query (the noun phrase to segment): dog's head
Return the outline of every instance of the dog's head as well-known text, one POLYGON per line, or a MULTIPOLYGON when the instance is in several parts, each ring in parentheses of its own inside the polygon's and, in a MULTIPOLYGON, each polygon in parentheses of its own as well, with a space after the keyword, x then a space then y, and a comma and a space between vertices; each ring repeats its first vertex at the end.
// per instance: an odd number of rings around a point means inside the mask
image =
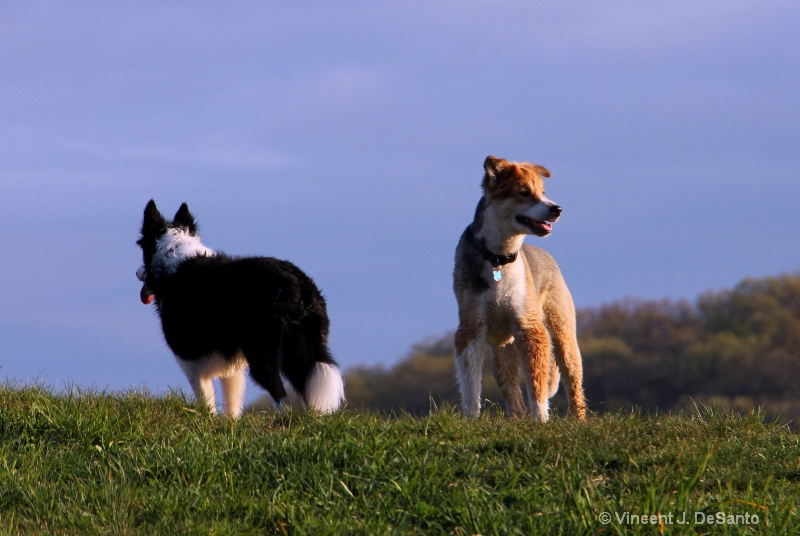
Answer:
POLYGON ((543 177, 550 177, 550 173, 545 167, 524 162, 510 162, 504 159, 488 156, 484 163, 485 173, 482 184, 484 196, 490 203, 496 204, 506 219, 522 234, 532 234, 542 237, 548 235, 552 229, 552 222, 556 221, 561 213, 561 207, 545 197, 543 177))
POLYGON ((154 201, 150 200, 145 208, 141 230, 141 236, 137 243, 141 248, 143 255, 143 265, 137 270, 136 275, 143 284, 140 295, 141 301, 145 304, 152 303, 164 278, 176 270, 180 263, 189 258, 199 255, 214 255, 213 251, 202 244, 198 232, 198 226, 186 203, 181 204, 172 221, 167 221, 159 211, 154 201))

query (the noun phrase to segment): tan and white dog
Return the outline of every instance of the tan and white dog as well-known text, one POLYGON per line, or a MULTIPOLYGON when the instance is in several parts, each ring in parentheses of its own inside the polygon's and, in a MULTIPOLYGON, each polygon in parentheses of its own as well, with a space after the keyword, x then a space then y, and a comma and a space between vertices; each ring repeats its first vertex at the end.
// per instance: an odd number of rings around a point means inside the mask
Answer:
POLYGON ((552 223, 561 215, 561 207, 545 197, 543 179, 551 175, 545 167, 528 163, 517 163, 489 156, 484 163, 485 173, 482 183, 483 196, 478 204, 473 221, 462 234, 455 254, 454 289, 459 308, 459 325, 455 335, 456 368, 465 416, 475 419, 480 413, 482 368, 485 357, 491 358, 494 375, 507 404, 506 416, 521 417, 527 412, 520 387, 520 371, 524 372, 530 410, 542 421, 547 421, 549 410, 548 399, 554 395, 558 387, 560 370, 571 408, 580 420, 586 419, 581 356, 577 342, 575 309, 571 295, 553 257, 542 249, 522 244, 526 234, 544 237, 552 231, 552 223))

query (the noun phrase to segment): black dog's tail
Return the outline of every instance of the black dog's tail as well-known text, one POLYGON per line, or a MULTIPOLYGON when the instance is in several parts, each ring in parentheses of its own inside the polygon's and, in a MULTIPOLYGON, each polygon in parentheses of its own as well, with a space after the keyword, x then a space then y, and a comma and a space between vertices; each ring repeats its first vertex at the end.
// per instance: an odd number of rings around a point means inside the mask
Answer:
POLYGON ((328 344, 329 321, 325 301, 313 281, 299 271, 299 296, 286 296, 287 301, 281 300, 281 305, 287 308, 285 315, 281 345, 283 361, 282 366, 283 373, 292 385, 301 395, 307 407, 324 414, 333 413, 340 408, 345 399, 343 381, 339 367, 329 351, 328 344), (299 298, 296 302, 293 298, 299 298))
POLYGON ((282 341, 283 373, 302 398, 308 408, 324 414, 332 413, 338 410, 345 399, 343 381, 339 367, 331 355, 327 345, 327 329, 321 329, 320 323, 327 324, 327 319, 312 314, 307 316, 298 324, 291 326, 283 334, 282 341))
POLYGON ((305 388, 304 399, 309 408, 324 414, 332 413, 338 410, 345 399, 344 390, 344 386, 340 371, 336 364, 321 362, 316 362, 307 380, 305 388))

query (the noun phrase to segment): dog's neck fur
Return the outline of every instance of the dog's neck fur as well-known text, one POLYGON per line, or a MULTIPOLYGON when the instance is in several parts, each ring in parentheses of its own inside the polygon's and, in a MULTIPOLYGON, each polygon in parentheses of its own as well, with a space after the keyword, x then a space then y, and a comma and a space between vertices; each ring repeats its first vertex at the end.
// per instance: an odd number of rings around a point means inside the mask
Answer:
POLYGON ((158 279, 165 277, 175 272, 180 264, 190 258, 198 256, 215 256, 215 251, 203 245, 199 236, 190 234, 182 229, 171 228, 156 241, 156 251, 152 257, 151 272, 158 279))
POLYGON ((496 256, 505 256, 514 255, 519 252, 523 244, 525 235, 507 223, 509 219, 498 214, 498 207, 490 202, 485 197, 479 202, 472 225, 472 231, 477 240, 492 254, 496 256))

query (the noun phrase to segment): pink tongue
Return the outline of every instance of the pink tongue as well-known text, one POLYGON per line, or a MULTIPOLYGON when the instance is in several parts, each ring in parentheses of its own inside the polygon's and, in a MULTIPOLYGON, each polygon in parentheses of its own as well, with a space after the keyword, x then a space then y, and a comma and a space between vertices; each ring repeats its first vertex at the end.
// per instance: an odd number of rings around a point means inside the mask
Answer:
POLYGON ((542 222, 541 225, 543 229, 547 231, 551 231, 552 229, 552 224, 548 222, 542 222))
POLYGON ((147 305, 151 304, 154 300, 154 295, 147 290, 145 286, 143 286, 140 293, 140 298, 143 304, 147 305))

